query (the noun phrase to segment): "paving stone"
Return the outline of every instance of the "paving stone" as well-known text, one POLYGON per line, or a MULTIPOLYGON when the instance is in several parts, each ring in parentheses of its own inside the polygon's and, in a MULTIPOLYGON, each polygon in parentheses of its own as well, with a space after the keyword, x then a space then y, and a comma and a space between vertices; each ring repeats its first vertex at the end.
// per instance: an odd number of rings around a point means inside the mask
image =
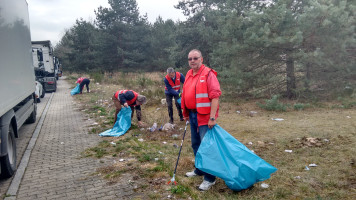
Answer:
POLYGON ((123 180, 115 184, 109 185, 99 176, 92 176, 97 168, 105 166, 105 163, 101 163, 95 158, 81 158, 80 153, 86 149, 95 146, 101 139, 98 135, 88 134, 88 127, 90 124, 83 114, 73 102, 75 97, 70 96, 70 85, 64 80, 59 80, 57 90, 53 97, 41 130, 32 153, 17 195, 17 200, 34 199, 112 199, 129 198, 134 195, 133 188, 127 185, 127 180, 123 180))

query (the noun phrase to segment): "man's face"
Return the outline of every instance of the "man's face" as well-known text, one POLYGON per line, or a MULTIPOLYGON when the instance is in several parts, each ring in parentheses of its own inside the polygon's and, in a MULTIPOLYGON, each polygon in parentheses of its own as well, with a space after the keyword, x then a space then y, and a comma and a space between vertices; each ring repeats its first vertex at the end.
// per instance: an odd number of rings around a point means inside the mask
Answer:
POLYGON ((173 79, 174 77, 175 79, 175 72, 171 72, 173 73, 169 73, 169 77, 173 79))
POLYGON ((188 62, 190 67, 194 70, 198 70, 202 64, 203 60, 203 59, 200 53, 195 51, 193 51, 189 53, 188 58, 188 62))

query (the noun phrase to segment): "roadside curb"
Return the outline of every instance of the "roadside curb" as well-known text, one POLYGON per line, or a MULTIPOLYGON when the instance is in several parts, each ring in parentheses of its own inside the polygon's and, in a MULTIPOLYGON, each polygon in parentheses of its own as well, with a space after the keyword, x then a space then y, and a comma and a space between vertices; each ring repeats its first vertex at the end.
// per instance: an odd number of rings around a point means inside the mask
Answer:
POLYGON ((6 198, 5 196, 4 200, 11 200, 16 199, 16 195, 18 191, 22 179, 25 171, 27 167, 31 153, 35 145, 37 139, 42 127, 45 118, 50 105, 53 97, 54 95, 54 91, 51 95, 50 99, 48 101, 39 121, 31 138, 29 142, 25 152, 18 167, 18 168, 9 188, 6 193, 6 198))

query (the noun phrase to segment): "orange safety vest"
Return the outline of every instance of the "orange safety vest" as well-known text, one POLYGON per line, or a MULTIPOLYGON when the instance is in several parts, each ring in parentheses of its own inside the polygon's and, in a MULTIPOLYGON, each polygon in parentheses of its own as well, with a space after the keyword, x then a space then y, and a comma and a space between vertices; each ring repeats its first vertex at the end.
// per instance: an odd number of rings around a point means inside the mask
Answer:
POLYGON ((80 83, 79 84, 85 79, 87 79, 85 77, 82 77, 78 78, 78 79, 76 83, 80 83))
POLYGON ((134 106, 136 102, 138 95, 139 94, 132 90, 118 90, 115 94, 115 99, 116 97, 119 101, 119 94, 123 94, 127 92, 128 91, 130 91, 134 93, 134 98, 130 100, 127 100, 128 105, 130 106, 134 106))
MULTIPOLYGON (((176 71, 175 82, 174 84, 170 76, 167 74, 165 78, 166 78, 173 89, 177 92, 179 91, 181 86, 180 85, 180 74, 181 73, 177 72, 176 71)), ((166 86, 165 89, 166 90, 168 90, 166 86)))
POLYGON ((217 75, 217 72, 207 67, 205 67, 202 71, 198 80, 196 84, 196 108, 198 113, 201 114, 209 114, 211 110, 211 101, 208 96, 208 92, 207 79, 209 75, 210 72, 215 73, 213 74, 217 75))

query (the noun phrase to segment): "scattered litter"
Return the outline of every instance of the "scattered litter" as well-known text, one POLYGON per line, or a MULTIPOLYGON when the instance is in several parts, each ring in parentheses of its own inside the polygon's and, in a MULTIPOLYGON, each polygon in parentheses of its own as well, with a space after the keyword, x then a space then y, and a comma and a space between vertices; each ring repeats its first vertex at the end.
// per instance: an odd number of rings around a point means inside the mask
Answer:
POLYGON ((309 171, 311 169, 307 166, 305 166, 305 170, 309 171))
POLYGON ((183 128, 179 128, 180 131, 184 129, 183 128))
POLYGON ((275 144, 271 142, 267 144, 273 145, 275 144))
POLYGON ((174 135, 173 133, 172 138, 176 138, 174 139, 178 138, 179 135, 175 134, 174 135))
POLYGON ((166 104, 166 99, 161 99, 161 104, 164 105, 166 104))
POLYGON ((164 126, 162 128, 163 131, 169 131, 174 129, 175 125, 170 123, 168 123, 164 124, 164 126))
POLYGON ((121 162, 125 161, 125 159, 120 159, 119 162, 121 162))
POLYGON ((99 123, 95 122, 91 125, 99 125, 97 124, 99 123))
POLYGON ((322 140, 319 138, 314 138, 308 137, 310 138, 303 137, 302 140, 302 145, 310 147, 317 146, 322 146, 323 144, 322 140))
POLYGON ((248 145, 253 145, 253 143, 252 142, 248 142, 248 145))
POLYGON ((269 187, 269 185, 265 183, 263 183, 262 182, 261 187, 265 189, 269 187))
POLYGON ((349 116, 345 116, 349 119, 352 117, 349 116))
POLYGON ((100 85, 100 83, 96 82, 96 85, 100 85))
POLYGON ((64 144, 64 142, 59 143, 62 144, 64 144))
POLYGON ((329 140, 328 139, 324 139, 324 142, 329 142, 329 140))
POLYGON ((144 140, 145 139, 139 138, 138 141, 143 142, 144 140))
POLYGON ((154 123, 152 127, 150 129, 151 132, 154 132, 157 128, 157 123, 154 123))
POLYGON ((141 128, 140 131, 144 131, 145 129, 146 128, 141 128))
POLYGON ((239 114, 241 114, 241 112, 239 111, 235 111, 239 114))
POLYGON ((160 110, 160 108, 157 108, 156 111, 160 110))
POLYGON ((297 176, 293 178, 297 179, 301 179, 301 177, 299 176, 297 176))
POLYGON ((178 145, 177 144, 173 144, 173 147, 178 148, 178 145))
POLYGON ((167 198, 171 198, 171 195, 168 195, 167 198))
POLYGON ((165 154, 163 152, 159 151, 157 152, 160 154, 165 154))
POLYGON ((92 120, 90 119, 89 117, 88 121, 92 120))
POLYGON ((277 121, 283 121, 285 119, 281 118, 272 118, 272 120, 277 121))
POLYGON ((161 143, 166 144, 168 143, 164 141, 161 143))
POLYGON ((110 142, 110 144, 113 144, 111 145, 116 146, 116 143, 114 142, 110 142))
POLYGON ((163 127, 163 125, 161 125, 161 127, 157 130, 162 131, 163 127))
POLYGON ((99 116, 100 118, 104 118, 106 116, 99 116))
POLYGON ((292 153, 292 150, 285 150, 285 152, 290 153, 292 153))
POLYGON ((309 163, 309 167, 316 167, 318 166, 314 163, 310 164, 309 163))
POLYGON ((250 150, 254 153, 255 153, 254 150, 250 150))
POLYGON ((160 159, 156 158, 155 157, 155 161, 158 161, 160 159))

